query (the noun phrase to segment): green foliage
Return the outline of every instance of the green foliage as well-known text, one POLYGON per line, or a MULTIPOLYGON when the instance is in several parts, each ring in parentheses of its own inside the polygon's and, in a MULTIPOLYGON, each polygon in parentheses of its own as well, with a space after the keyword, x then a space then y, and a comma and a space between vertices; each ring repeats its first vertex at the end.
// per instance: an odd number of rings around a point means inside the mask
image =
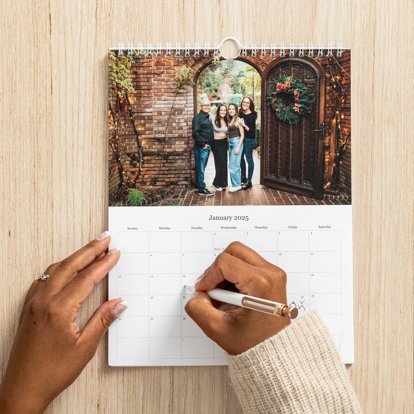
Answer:
POLYGON ((201 92, 215 98, 219 99, 219 90, 220 86, 224 81, 221 73, 216 71, 210 70, 212 69, 208 68, 203 71, 198 80, 200 92, 201 92))
POLYGON ((116 56, 114 52, 109 52, 109 77, 110 81, 115 88, 117 95, 118 93, 119 98, 124 99, 126 93, 131 93, 135 92, 132 81, 131 73, 131 69, 133 62, 133 58, 130 56, 116 56))
POLYGON ((128 204, 132 206, 140 206, 144 203, 145 199, 145 196, 143 192, 139 190, 134 188, 135 189, 130 189, 128 195, 127 200, 128 198, 128 204))
POLYGON ((218 105, 222 103, 228 104, 235 103, 240 107, 241 100, 243 96, 249 96, 254 100, 256 111, 258 111, 260 119, 261 95, 261 79, 260 75, 256 69, 247 63, 236 60, 221 60, 215 61, 204 69, 201 73, 197 81, 198 91, 197 99, 199 104, 205 98, 210 100, 212 104, 210 115, 215 115, 218 105))
POLYGON ((281 121, 286 122, 292 125, 296 125, 300 121, 302 117, 310 113, 312 109, 313 98, 307 86, 298 79, 292 76, 283 76, 278 79, 273 81, 270 86, 268 92, 268 103, 275 111, 277 116, 281 121))
POLYGON ((249 66, 243 62, 231 60, 232 61, 222 60, 223 61, 216 62, 205 68, 198 79, 199 90, 201 94, 207 94, 208 96, 218 100, 229 101, 229 96, 236 95, 246 95, 248 92, 245 81, 246 75, 246 70, 249 66))
POLYGON ((194 84, 192 77, 191 68, 189 67, 184 66, 176 69, 175 79, 176 85, 176 90, 178 93, 181 92, 185 92, 189 90, 194 84))
POLYGON ((244 64, 245 66, 243 70, 242 75, 238 80, 244 85, 245 91, 246 92, 242 94, 255 98, 254 102, 256 106, 260 106, 261 82, 261 77, 258 71, 253 67, 247 64, 244 64))

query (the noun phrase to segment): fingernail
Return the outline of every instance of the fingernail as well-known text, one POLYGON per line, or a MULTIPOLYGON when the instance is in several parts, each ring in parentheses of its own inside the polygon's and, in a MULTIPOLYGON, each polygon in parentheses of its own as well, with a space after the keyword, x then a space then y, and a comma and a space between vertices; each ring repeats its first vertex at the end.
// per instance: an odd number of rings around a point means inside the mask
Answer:
POLYGON ((118 316, 124 312, 128 307, 128 302, 124 300, 112 308, 112 311, 113 315, 117 317, 118 316))
POLYGON ((109 231, 105 231, 101 233, 96 239, 96 240, 101 241, 102 241, 106 238, 109 237, 110 233, 109 231))
POLYGON ((108 252, 107 255, 110 255, 120 251, 120 248, 118 247, 113 247, 115 248, 111 248, 108 252))

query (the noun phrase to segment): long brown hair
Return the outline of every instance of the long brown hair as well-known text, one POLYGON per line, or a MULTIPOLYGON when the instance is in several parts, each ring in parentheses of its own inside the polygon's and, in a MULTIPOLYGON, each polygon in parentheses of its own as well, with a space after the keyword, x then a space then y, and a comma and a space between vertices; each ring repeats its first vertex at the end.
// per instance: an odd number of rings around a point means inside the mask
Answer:
POLYGON ((253 101, 251 97, 247 96, 244 96, 240 102, 240 105, 239 116, 242 116, 243 114, 244 113, 242 108, 242 104, 245 99, 248 99, 250 101, 249 108, 249 109, 252 113, 257 114, 255 110, 255 106, 253 101))
POLYGON ((223 118, 227 127, 228 123, 228 109, 226 105, 224 104, 220 104, 217 108, 217 109, 214 122, 215 122, 215 124, 219 129, 221 126, 221 121, 220 114, 219 114, 222 107, 224 107, 226 110, 226 116, 223 118))
POLYGON ((228 111, 231 105, 232 106, 235 108, 235 113, 234 117, 231 117, 228 113, 229 121, 229 126, 234 126, 236 122, 237 122, 239 117, 238 114, 238 108, 237 104, 232 103, 228 105, 228 111))

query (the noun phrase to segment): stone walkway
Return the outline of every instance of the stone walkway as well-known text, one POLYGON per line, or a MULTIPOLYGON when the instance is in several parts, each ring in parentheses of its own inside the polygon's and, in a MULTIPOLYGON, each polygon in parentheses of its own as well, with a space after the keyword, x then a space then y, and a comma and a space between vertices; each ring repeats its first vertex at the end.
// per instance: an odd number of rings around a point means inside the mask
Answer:
MULTIPOLYGON (((215 192, 214 196, 207 197, 198 194, 196 189, 176 189, 173 194, 152 205, 177 206, 198 206, 213 205, 217 206, 246 205, 333 205, 350 204, 349 200, 345 195, 331 196, 326 196, 323 200, 319 200, 287 192, 271 189, 256 183, 260 183, 260 159, 255 152, 255 169, 253 179, 253 187, 248 190, 243 190, 233 193, 227 191, 219 192, 215 192)), ((212 189, 211 185, 215 175, 213 155, 211 154, 206 168, 205 179, 208 188, 212 189)))

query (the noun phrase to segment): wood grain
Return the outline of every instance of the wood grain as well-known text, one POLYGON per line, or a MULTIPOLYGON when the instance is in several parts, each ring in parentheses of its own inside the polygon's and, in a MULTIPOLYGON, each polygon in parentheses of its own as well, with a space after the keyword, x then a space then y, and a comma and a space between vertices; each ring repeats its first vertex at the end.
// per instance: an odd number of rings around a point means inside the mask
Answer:
MULTIPOLYGON (((196 0, 166 1, 18 1, 4 0, 0 4, 1 41, 2 46, 0 78, 1 173, 0 178, 2 201, 0 206, 1 236, 0 320, 1 374, 5 369, 21 304, 28 285, 49 263, 61 259, 107 227, 106 90, 106 54, 108 48, 122 42, 209 42, 215 45, 225 36, 234 35, 246 44, 337 43, 352 49, 352 89, 354 244, 354 295, 356 360, 349 373, 365 413, 411 412, 413 405, 413 280, 412 195, 413 173, 413 14, 411 1, 330 1, 196 0)), ((103 343, 96 357, 77 381, 50 406, 49 413, 238 413, 240 408, 229 383, 226 368, 169 368, 113 369, 106 365, 106 347, 103 343)), ((86 304, 83 319, 106 297, 106 287, 101 285, 86 304)))

